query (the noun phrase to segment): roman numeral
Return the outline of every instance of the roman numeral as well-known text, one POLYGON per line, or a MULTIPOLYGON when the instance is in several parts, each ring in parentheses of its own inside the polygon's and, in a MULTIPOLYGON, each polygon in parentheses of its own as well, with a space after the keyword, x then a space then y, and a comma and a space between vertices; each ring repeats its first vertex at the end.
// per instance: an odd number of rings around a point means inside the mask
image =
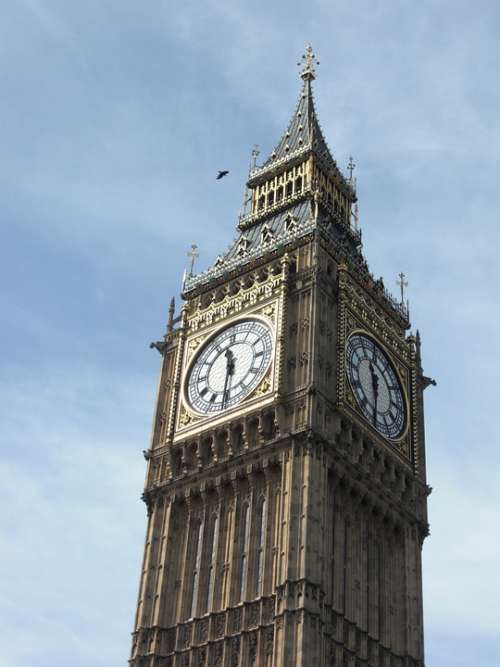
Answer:
POLYGON ((208 391, 208 387, 205 387, 204 389, 200 391, 200 396, 205 396, 205 395, 208 391))

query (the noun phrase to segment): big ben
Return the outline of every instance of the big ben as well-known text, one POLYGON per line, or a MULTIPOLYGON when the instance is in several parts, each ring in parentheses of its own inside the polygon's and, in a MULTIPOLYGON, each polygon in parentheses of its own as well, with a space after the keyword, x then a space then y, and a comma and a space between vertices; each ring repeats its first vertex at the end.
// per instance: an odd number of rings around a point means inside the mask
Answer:
POLYGON ((179 313, 172 302, 166 335, 154 345, 161 355, 162 365, 144 494, 148 518, 130 665, 134 667, 267 667, 318 666, 424 667, 421 545, 428 534, 423 392, 431 380, 422 373, 420 336, 411 334, 408 310, 403 301, 394 299, 370 272, 363 254, 357 216, 355 179, 341 172, 324 138, 316 114, 312 90, 316 61, 309 46, 303 58, 299 99, 289 125, 267 160, 252 165, 247 183, 248 207, 239 219, 237 240, 207 271, 185 278, 179 313))

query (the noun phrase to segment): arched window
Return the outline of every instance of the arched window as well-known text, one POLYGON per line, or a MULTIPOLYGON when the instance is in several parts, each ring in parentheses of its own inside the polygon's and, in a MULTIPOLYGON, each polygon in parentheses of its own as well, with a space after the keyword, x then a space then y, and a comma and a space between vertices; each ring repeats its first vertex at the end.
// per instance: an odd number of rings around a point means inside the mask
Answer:
POLYGON ((257 518, 257 531, 258 529, 256 544, 257 548, 256 563, 256 572, 257 576, 256 587, 256 596, 259 597, 263 594, 264 578, 265 554, 266 524, 266 500, 264 497, 260 503, 257 518))
POLYGON ((219 530, 219 515, 217 514, 212 517, 210 535, 210 547, 208 553, 211 554, 208 573, 207 598, 205 607, 205 611, 208 612, 212 611, 214 592, 216 572, 219 530))
POLYGON ((249 506, 246 502, 242 509, 241 518, 240 538, 241 542, 240 563, 240 580, 239 601, 243 601, 246 596, 246 592, 248 569, 248 555, 250 535, 249 506))

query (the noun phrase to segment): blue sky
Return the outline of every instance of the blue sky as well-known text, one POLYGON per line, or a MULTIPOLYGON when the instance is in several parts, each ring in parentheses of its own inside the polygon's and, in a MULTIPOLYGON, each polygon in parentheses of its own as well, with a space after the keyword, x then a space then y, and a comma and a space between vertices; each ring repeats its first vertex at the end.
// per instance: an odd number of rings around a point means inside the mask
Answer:
POLYGON ((1 667, 105 666, 125 664, 128 655, 145 524, 145 508, 139 500, 146 468, 140 452, 148 445, 160 358, 147 344, 162 335, 170 296, 178 293, 189 244, 199 244, 203 269, 233 238, 252 146, 258 142, 264 158, 288 123, 300 88, 296 63, 310 40, 321 62, 315 87, 316 105, 324 133, 340 165, 355 157, 365 253, 373 272, 397 293, 395 278, 402 269, 408 276, 413 326, 422 332, 425 371, 439 382, 426 393, 431 535, 424 548, 427 666, 484 667, 500 664, 500 622, 497 605, 500 594, 500 475, 497 428, 500 366, 495 349, 500 336, 498 289, 500 118, 500 6, 495 2, 376 0, 285 2, 218 0, 138 3, 127 0, 21 0, 3 5, 0 26, 0 134, 1 332, 0 591, 1 667), (232 172, 222 182, 213 180, 217 169, 232 172))

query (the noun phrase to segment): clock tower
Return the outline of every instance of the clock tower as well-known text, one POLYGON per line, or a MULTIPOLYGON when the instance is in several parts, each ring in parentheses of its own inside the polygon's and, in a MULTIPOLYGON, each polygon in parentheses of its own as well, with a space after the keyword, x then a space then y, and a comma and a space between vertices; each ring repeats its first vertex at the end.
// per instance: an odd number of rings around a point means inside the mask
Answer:
POLYGON ((428 533, 423 402, 423 390, 431 381, 422 374, 419 335, 409 334, 408 309, 388 294, 381 280, 373 277, 362 254, 353 177, 343 176, 322 135, 313 103, 314 56, 309 46, 304 57, 300 98, 287 129, 265 163, 253 165, 248 178, 248 208, 239 219, 237 240, 206 272, 185 279, 182 308, 177 316, 172 302, 165 338, 154 344, 163 360, 144 491, 148 521, 130 663, 133 667, 260 667, 324 666, 419 667, 424 666, 421 565, 422 542, 428 533))

